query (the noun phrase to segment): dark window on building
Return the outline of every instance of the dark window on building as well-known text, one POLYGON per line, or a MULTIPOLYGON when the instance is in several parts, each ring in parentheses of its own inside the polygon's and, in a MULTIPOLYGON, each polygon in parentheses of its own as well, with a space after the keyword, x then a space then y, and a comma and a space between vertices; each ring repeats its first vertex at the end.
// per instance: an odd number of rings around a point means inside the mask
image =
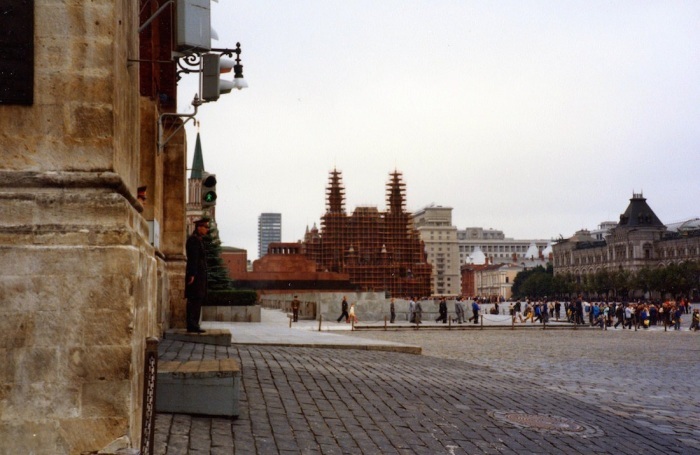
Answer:
POLYGON ((0 0, 0 104, 15 105, 33 105, 34 69, 34 0, 0 0))

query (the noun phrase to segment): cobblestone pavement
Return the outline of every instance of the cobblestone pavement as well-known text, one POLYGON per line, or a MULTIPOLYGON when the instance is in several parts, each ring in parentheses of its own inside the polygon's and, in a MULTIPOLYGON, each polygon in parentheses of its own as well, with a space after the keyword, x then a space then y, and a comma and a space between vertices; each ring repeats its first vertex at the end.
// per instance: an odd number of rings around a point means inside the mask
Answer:
POLYGON ((237 420, 165 414, 157 415, 156 453, 161 454, 398 454, 471 454, 475 453, 550 454, 599 453, 700 454, 700 406, 697 399, 700 336, 687 332, 634 332, 618 331, 443 331, 355 332, 349 335, 422 345, 424 356, 385 352, 288 347, 206 347, 194 349, 190 355, 206 357, 235 356, 243 363, 241 415, 237 420))

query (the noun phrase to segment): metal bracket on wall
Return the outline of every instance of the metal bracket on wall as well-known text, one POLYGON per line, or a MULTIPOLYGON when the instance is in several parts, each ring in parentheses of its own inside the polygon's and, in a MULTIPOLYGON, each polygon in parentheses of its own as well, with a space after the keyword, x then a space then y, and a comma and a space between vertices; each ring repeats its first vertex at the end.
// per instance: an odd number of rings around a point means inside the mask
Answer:
MULTIPOLYGON (((201 65, 203 52, 192 52, 194 53, 183 54, 179 55, 176 61, 178 68, 176 75, 177 81, 181 80, 183 74, 201 73, 202 69, 201 65)), ((236 49, 222 48, 212 48, 207 52, 217 54, 221 57, 225 56, 233 59, 235 53, 235 63, 239 68, 234 67, 234 71, 242 77, 242 66, 240 63, 240 55, 242 52, 240 42, 236 42, 236 49)))
POLYGON ((158 121, 157 151, 159 155, 165 146, 177 133, 181 129, 185 126, 187 122, 194 119, 197 114, 198 108, 202 103, 198 95, 195 95, 192 105, 194 106, 194 112, 190 114, 180 113, 164 113, 159 116, 158 121), (174 117, 179 118, 184 120, 183 123, 176 127, 170 132, 165 132, 164 119, 167 118, 172 118, 174 117))

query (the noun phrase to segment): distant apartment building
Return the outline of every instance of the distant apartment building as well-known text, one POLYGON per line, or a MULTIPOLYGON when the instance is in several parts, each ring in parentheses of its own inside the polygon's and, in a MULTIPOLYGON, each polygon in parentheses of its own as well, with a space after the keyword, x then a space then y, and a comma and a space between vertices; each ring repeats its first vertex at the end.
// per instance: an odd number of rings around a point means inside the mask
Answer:
POLYGON ((419 233, 421 239, 425 245, 425 251, 428 262, 432 265, 431 288, 434 295, 461 295, 460 260, 457 233, 457 228, 452 225, 452 207, 429 206, 415 212, 412 216, 414 226, 419 233))
POLYGON ((282 218, 281 213, 261 213, 258 218, 258 257, 261 258, 267 253, 269 244, 272 243, 281 242, 282 218))
POLYGON ((487 262, 491 264, 504 263, 510 263, 541 258, 547 259, 552 249, 550 241, 545 239, 534 239, 524 240, 507 238, 503 231, 478 227, 469 227, 456 232, 458 248, 458 252, 460 263, 481 264, 487 262))

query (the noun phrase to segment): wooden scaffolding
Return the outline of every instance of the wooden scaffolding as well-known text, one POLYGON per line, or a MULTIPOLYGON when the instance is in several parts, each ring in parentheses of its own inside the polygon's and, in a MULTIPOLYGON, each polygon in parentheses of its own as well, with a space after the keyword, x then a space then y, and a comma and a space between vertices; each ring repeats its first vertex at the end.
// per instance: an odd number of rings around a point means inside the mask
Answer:
POLYGON ((304 253, 317 263, 320 271, 348 273, 353 284, 363 291, 385 291, 396 297, 422 297, 430 295, 431 265, 427 262, 423 243, 412 223, 410 214, 405 211, 405 185, 398 170, 390 174, 386 194, 387 212, 381 212, 375 207, 357 207, 349 217, 345 211, 345 192, 340 171, 334 169, 330 174, 326 195, 327 199, 326 212, 321 219, 321 231, 315 227, 306 233, 304 241, 304 253))

